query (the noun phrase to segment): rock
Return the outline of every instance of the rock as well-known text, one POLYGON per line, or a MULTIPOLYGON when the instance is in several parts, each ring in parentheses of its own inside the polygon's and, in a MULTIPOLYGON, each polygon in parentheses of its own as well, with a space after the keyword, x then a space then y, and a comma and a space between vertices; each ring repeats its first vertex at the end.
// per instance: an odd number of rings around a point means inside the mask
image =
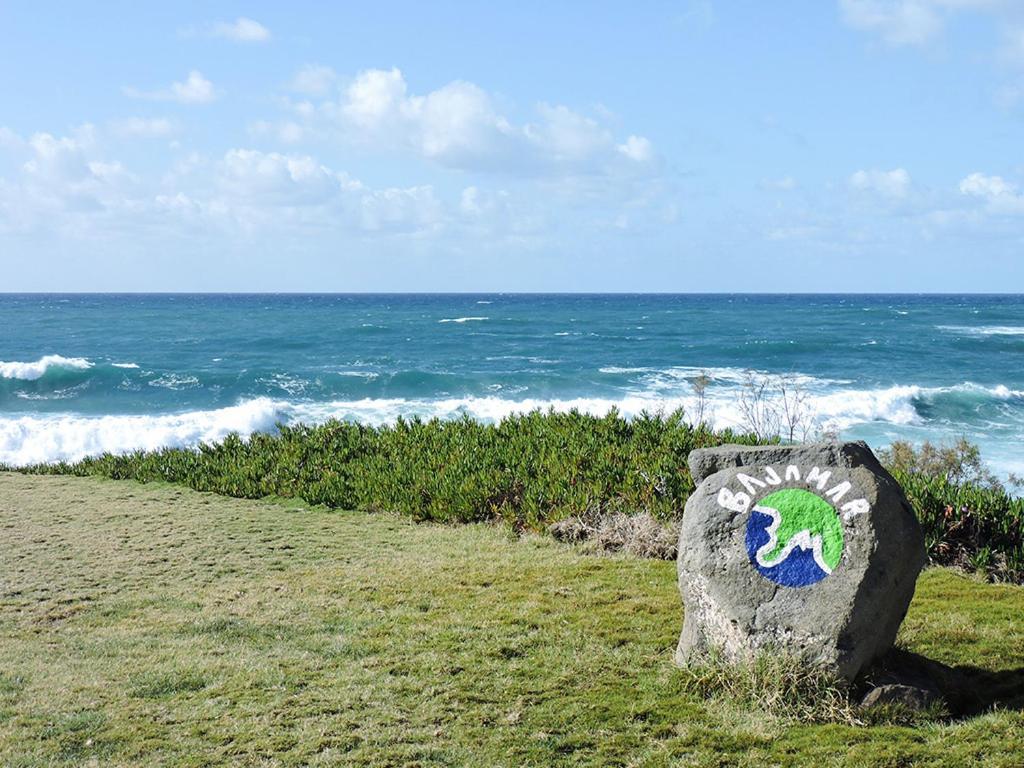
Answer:
POLYGON ((726 659, 741 660, 763 651, 788 653, 825 667, 849 681, 890 648, 913 595, 917 577, 926 559, 922 532, 901 489, 862 442, 765 447, 725 446, 691 452, 688 465, 698 486, 686 504, 680 532, 677 563, 685 617, 676 657, 682 665, 716 647, 726 659))
POLYGON ((918 711, 924 710, 942 701, 941 695, 936 689, 904 684, 893 683, 876 686, 870 689, 861 701, 861 707, 868 708, 885 705, 896 706, 909 710, 918 711))
POLYGON ((711 448, 694 450, 689 454, 688 464, 694 483, 699 484, 707 477, 724 469, 754 465, 781 464, 788 463, 795 452, 810 451, 818 457, 823 451, 829 465, 850 468, 866 466, 879 473, 887 474, 867 445, 861 441, 856 442, 828 443, 800 446, 750 446, 729 444, 711 448))
POLYGON ((894 648, 885 656, 877 660, 865 676, 864 684, 868 687, 861 700, 861 706, 865 708, 888 705, 894 705, 907 710, 921 711, 939 703, 945 704, 942 683, 948 687, 955 671, 927 658, 894 648))

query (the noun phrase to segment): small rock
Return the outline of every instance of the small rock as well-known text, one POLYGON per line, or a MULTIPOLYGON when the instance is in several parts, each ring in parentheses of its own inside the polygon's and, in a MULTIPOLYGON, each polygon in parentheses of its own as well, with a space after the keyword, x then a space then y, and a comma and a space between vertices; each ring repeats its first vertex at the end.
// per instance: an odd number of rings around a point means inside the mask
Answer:
POLYGON ((861 701, 861 707, 868 708, 885 705, 893 705, 913 711, 922 711, 941 701, 941 696, 937 690, 904 684, 883 684, 870 689, 861 701))

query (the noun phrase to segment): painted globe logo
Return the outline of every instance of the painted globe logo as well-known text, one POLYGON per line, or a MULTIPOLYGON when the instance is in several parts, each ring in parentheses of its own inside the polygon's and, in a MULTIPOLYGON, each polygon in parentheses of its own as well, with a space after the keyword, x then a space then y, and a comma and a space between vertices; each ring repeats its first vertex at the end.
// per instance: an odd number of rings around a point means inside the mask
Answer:
POLYGON ((753 508, 747 525, 746 546, 751 563, 762 576, 782 586, 793 587, 809 586, 827 577, 839 563, 843 551, 844 539, 841 522, 833 506, 820 496, 802 489, 791 488, 774 492, 763 498, 753 508))

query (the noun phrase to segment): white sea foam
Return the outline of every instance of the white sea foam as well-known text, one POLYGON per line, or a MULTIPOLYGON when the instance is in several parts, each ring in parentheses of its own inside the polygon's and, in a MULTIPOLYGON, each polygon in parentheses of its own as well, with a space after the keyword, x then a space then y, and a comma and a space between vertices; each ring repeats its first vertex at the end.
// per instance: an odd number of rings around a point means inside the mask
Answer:
MULTIPOLYGON (((275 423, 318 423, 334 418, 378 425, 394 422, 398 417, 453 418, 464 416, 491 423, 511 415, 536 410, 566 412, 570 410, 601 416, 614 409, 628 419, 646 413, 667 413, 682 408, 690 417, 698 413, 699 403, 691 389, 680 387, 675 395, 652 389, 612 396, 551 399, 516 397, 519 387, 500 391, 503 395, 443 398, 370 398, 324 402, 290 402, 259 397, 228 408, 167 415, 90 417, 70 414, 0 417, 0 461, 11 465, 77 459, 107 451, 116 453, 167 446, 192 446, 221 439, 232 431, 245 435, 274 428, 275 423)), ((871 389, 820 389, 807 392, 805 405, 821 427, 842 430, 874 424, 904 435, 907 429, 928 430, 930 425, 917 410, 922 403, 936 403, 947 397, 969 397, 1002 401, 1024 398, 1024 392, 1003 385, 987 387, 967 382, 953 387, 896 386, 871 389)), ((704 415, 716 427, 744 428, 744 418, 738 398, 739 386, 728 383, 707 388, 704 415)))
POLYGON ((910 385, 868 390, 843 390, 807 397, 807 407, 823 425, 840 430, 859 424, 874 422, 886 422, 899 425, 920 423, 921 419, 914 405, 915 398, 920 398, 925 391, 921 387, 910 385))
MULTIPOLYGON (((303 394, 306 390, 309 384, 307 380, 284 373, 276 373, 268 378, 260 378, 256 380, 259 383, 271 386, 281 390, 292 396, 303 394)), ((198 384, 198 378, 195 383, 198 384)))
POLYGON ((437 322, 442 323, 462 323, 476 321, 485 321, 489 319, 488 317, 480 316, 467 316, 469 317, 449 318, 442 319, 437 322))
POLYGON ((369 371, 342 370, 337 372, 337 375, 345 377, 355 377, 367 379, 375 379, 379 377, 379 374, 375 372, 369 371))
POLYGON ((599 368, 599 373, 610 374, 619 374, 642 373, 651 372, 657 370, 649 367, 630 367, 607 366, 599 368))
POLYGON ((941 330, 962 335, 975 336, 1019 336, 1024 335, 1024 326, 969 326, 941 325, 936 327, 941 330))
POLYGON ((175 390, 191 389, 199 386, 200 382, 197 377, 190 375, 180 375, 172 373, 168 373, 161 376, 148 382, 150 386, 175 390))
POLYGON ((139 450, 153 450, 170 446, 190 446, 219 441, 232 432, 248 435, 256 431, 272 429, 277 420, 287 417, 288 404, 266 398, 257 398, 232 407, 167 415, 116 415, 93 417, 68 414, 38 415, 0 418, 0 462, 15 466, 64 460, 71 461, 106 452, 123 453, 139 450))
POLYGON ((70 387, 46 393, 36 392, 16 391, 15 396, 20 399, 32 401, 64 400, 74 398, 78 393, 78 387, 70 387))
POLYGON ((126 363, 112 363, 112 366, 115 367, 125 369, 138 369, 139 365, 135 363, 130 362, 126 363))
MULTIPOLYGON (((626 374, 644 374, 638 378, 642 385, 661 394, 670 394, 674 391, 682 395, 691 393, 693 381, 700 377, 706 377, 716 386, 732 386, 734 395, 736 386, 766 378, 770 380, 780 378, 768 372, 734 367, 671 366, 666 368, 605 366, 598 369, 600 373, 621 375, 626 374)), ((825 378, 797 372, 792 372, 781 377, 789 387, 815 388, 820 389, 828 386, 850 384, 850 380, 825 378)))
POLYGON ((1012 390, 1004 385, 997 385, 996 387, 986 390, 991 395, 999 399, 1006 400, 1024 397, 1024 391, 1018 390, 1012 390))
MULTIPOLYGON (((331 418, 348 419, 377 425, 392 422, 400 416, 419 416, 423 418, 451 418, 466 415, 482 421, 495 422, 513 414, 552 409, 558 412, 574 410, 594 415, 604 415, 614 408, 623 416, 631 418, 644 413, 668 413, 680 408, 689 414, 695 414, 699 406, 697 397, 690 394, 666 397, 654 392, 640 392, 617 397, 590 397, 555 399, 528 398, 514 399, 492 396, 430 399, 398 398, 368 398, 359 400, 296 404, 291 413, 297 420, 318 422, 331 418)), ((856 424, 879 421, 894 424, 920 423, 921 419, 914 408, 914 399, 926 391, 918 387, 894 387, 876 390, 849 390, 807 397, 808 410, 817 414, 824 425, 842 429, 856 424)), ((744 417, 734 390, 709 391, 705 403, 705 412, 716 427, 743 427, 744 417)))
POLYGON ((87 369, 92 367, 93 363, 84 358, 69 358, 58 355, 46 355, 33 362, 26 362, 14 361, 10 362, 0 361, 0 378, 26 380, 30 381, 40 379, 52 368, 79 369, 87 369))

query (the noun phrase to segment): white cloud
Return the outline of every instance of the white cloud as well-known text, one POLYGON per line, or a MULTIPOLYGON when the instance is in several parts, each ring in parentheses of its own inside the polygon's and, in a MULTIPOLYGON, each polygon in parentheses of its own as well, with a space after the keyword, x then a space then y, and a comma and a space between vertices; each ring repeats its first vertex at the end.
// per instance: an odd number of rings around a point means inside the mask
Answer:
MULTIPOLYGON (((993 26, 1000 42, 991 44, 980 58, 1003 65, 998 68, 1001 77, 1006 77, 1007 71, 1024 67, 1024 2, 1020 0, 838 0, 843 21, 852 28, 877 36, 891 46, 914 46, 922 48, 936 44, 943 36, 947 27, 960 18, 969 24, 978 21, 993 26)), ((993 102, 1002 110, 1012 110, 1021 101, 1022 88, 1014 73, 1010 72, 1010 82, 1004 81, 990 90, 993 102)), ((972 58, 979 58, 976 51, 972 58)))
POLYGON ((394 233, 426 232, 440 227, 443 215, 441 204, 437 199, 430 185, 405 189, 390 188, 364 194, 360 201, 360 224, 363 229, 372 232, 388 231, 394 233))
POLYGON ((212 25, 210 32, 212 36, 224 38, 240 42, 265 42, 271 38, 271 33, 265 26, 254 20, 244 17, 240 17, 233 22, 219 22, 212 25))
POLYGON ((132 117, 114 121, 111 125, 112 130, 118 135, 126 137, 151 138, 165 138, 171 136, 177 132, 176 125, 166 118, 153 118, 132 117))
POLYGON ((640 163, 649 162, 653 156, 653 146, 649 140, 641 136, 630 135, 624 143, 617 146, 618 151, 630 159, 640 163))
POLYGON ((475 186, 468 186, 462 192, 460 202, 460 209, 464 215, 473 216, 479 216, 484 212, 486 203, 483 201, 481 190, 475 186))
POLYGON ((213 102, 217 97, 217 93, 212 83, 208 80, 197 70, 191 70, 184 82, 173 82, 169 88, 152 91, 144 91, 129 87, 124 88, 124 93, 130 97, 161 101, 174 101, 184 104, 201 104, 213 102))
POLYGON ((289 156, 276 153, 267 153, 246 149, 231 149, 225 154, 220 171, 220 183, 233 199, 269 203, 293 205, 321 204, 338 194, 349 181, 345 176, 337 174, 307 156, 289 156))
POLYGON ((373 129, 390 117, 399 116, 413 108, 406 100, 406 83, 401 73, 396 67, 389 71, 381 70, 371 70, 361 73, 347 88, 347 100, 341 107, 343 114, 354 124, 360 127, 373 129))
POLYGON ((120 162, 104 155, 100 134, 92 125, 84 125, 63 137, 41 132, 24 139, 5 128, 3 149, 15 159, 14 175, 0 177, 0 233, 56 232, 78 239, 93 239, 121 232, 164 234, 180 225, 197 234, 204 228, 214 227, 226 234, 256 235, 261 232, 276 232, 285 236, 309 231, 366 236, 425 236, 442 231, 448 216, 446 207, 430 185, 371 188, 345 173, 336 171, 307 155, 295 155, 241 148, 230 149, 214 162, 194 154, 180 160, 176 168, 159 179, 141 180, 120 162))
MULTIPOLYGON (((444 207, 429 185, 401 188, 372 189, 342 172, 337 172, 306 155, 286 155, 247 149, 231 149, 225 155, 218 169, 218 194, 213 197, 223 212, 238 221, 253 222, 247 226, 254 228, 265 225, 270 217, 255 212, 273 208, 274 215, 289 220, 289 212, 305 211, 303 221, 327 227, 339 225, 354 231, 383 234, 424 234, 439 228, 444 220, 444 207)), ((210 202, 199 204, 209 209, 210 202)))
POLYGON ((551 229, 551 211, 542 201, 517 198, 506 189, 489 190, 473 185, 463 189, 459 200, 458 211, 460 231, 473 242, 481 241, 491 243, 499 241, 514 241, 521 246, 529 247, 551 229))
MULTIPOLYGON (((540 150, 551 155, 557 162, 572 164, 585 160, 601 152, 610 150, 614 143, 610 132, 594 119, 580 114, 562 105, 550 105, 542 103, 537 108, 541 119, 536 123, 524 125, 524 133, 540 150)), ((633 137, 634 144, 645 141, 638 137, 633 137)))
POLYGON ((849 27, 877 34, 888 43, 895 46, 909 45, 920 46, 935 40, 944 30, 946 20, 953 14, 960 11, 987 11, 1000 15, 1006 10, 1012 10, 1012 0, 838 0, 843 20, 849 27))
POLYGON ((204 77, 198 70, 192 70, 184 83, 174 82, 170 89, 174 99, 182 103, 208 103, 213 101, 216 97, 215 91, 211 82, 204 77))
POLYGON ((960 182, 959 189, 962 194, 987 198, 993 198, 1015 194, 1016 186, 998 176, 987 176, 979 172, 975 172, 966 177, 960 182))
POLYGON ((96 128, 87 124, 74 129, 68 136, 57 136, 44 132, 35 133, 24 141, 11 132, 10 148, 21 161, 17 174, 9 178, 0 178, 0 231, 29 231, 39 227, 51 230, 73 228, 82 216, 102 216, 124 208, 125 203, 134 193, 138 180, 119 162, 102 157, 99 151, 96 128))
POLYGON ((853 28, 877 33, 887 42, 893 45, 921 45, 933 39, 942 29, 942 21, 933 3, 928 0, 839 0, 844 22, 853 28))
POLYGON ((852 174, 849 180, 850 186, 856 190, 870 192, 886 198, 895 199, 901 199, 906 197, 910 187, 910 174, 904 169, 898 168, 890 171, 876 170, 859 170, 852 174))
MULTIPOLYGON (((327 100, 316 106, 304 101, 292 106, 297 116, 304 120, 327 119, 348 139, 371 146, 412 151, 440 165, 463 170, 508 172, 521 175, 628 172, 632 173, 653 171, 654 150, 650 140, 634 134, 619 143, 602 119, 579 113, 563 105, 537 104, 535 120, 516 124, 501 112, 491 95, 478 86, 467 81, 454 81, 423 95, 410 94, 408 84, 399 69, 386 70, 375 69, 361 72, 350 82, 337 101, 327 100)), ((325 86, 318 74, 305 86, 325 86)))
POLYGON ((1017 185, 1007 181, 999 176, 988 176, 979 172, 974 172, 963 179, 959 185, 959 191, 964 195, 984 200, 992 213, 1001 214, 1015 214, 1024 213, 1024 195, 1019 194, 1017 185))

